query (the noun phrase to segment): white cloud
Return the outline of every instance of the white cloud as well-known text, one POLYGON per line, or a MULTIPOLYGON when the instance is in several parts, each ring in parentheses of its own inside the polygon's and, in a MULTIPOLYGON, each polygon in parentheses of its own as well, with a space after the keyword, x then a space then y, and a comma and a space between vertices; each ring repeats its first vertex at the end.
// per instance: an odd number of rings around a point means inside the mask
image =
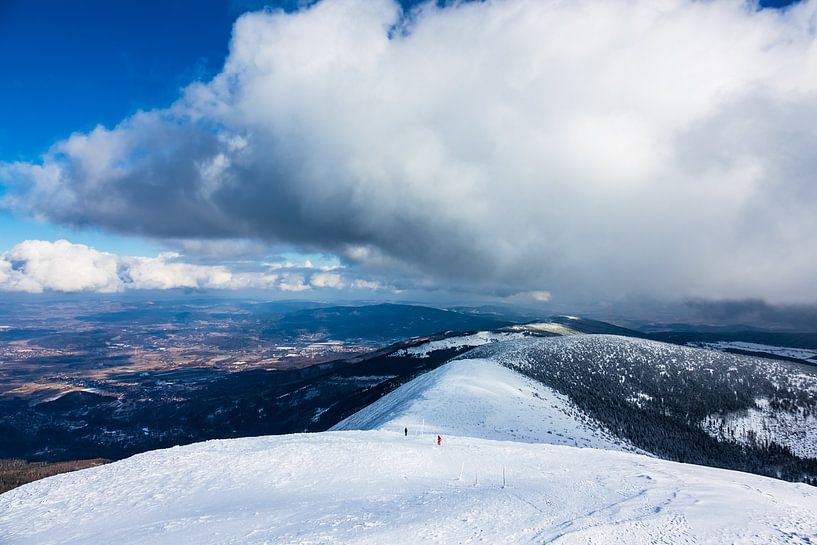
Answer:
POLYGON ((310 290, 311 286, 305 283, 304 275, 299 273, 287 273, 283 274, 279 283, 278 282, 278 287, 281 291, 290 292, 300 292, 310 290))
POLYGON ((175 253, 165 253, 155 257, 123 256, 102 252, 81 244, 74 244, 64 240, 54 241, 29 240, 20 243, 0 256, 0 291, 19 291, 37 293, 45 291, 110 293, 131 289, 166 289, 181 288, 204 289, 241 289, 245 288, 274 289, 279 279, 278 275, 262 271, 254 272, 234 272, 223 266, 197 265, 181 261, 182 256, 175 253))
POLYGON ((119 262, 117 256, 104 252, 100 252, 84 245, 71 243, 65 240, 60 240, 53 242, 34 240, 29 240, 16 245, 2 256, 0 270, 5 269, 5 275, 0 276, 0 286, 8 290, 32 292, 36 293, 48 290, 67 292, 76 292, 89 291, 107 293, 122 291, 123 283, 119 276, 119 262))
POLYGON ((33 293, 39 293, 43 291, 42 285, 38 282, 26 276, 24 271, 14 269, 12 263, 4 258, 0 260, 0 290, 5 291, 17 291, 33 293))
POLYGON ((313 287, 320 288, 325 288, 340 289, 345 287, 345 283, 342 276, 336 273, 318 273, 312 275, 310 279, 310 283, 313 287))
MULTIPOLYGON (((329 271, 337 270, 338 266, 314 267, 309 261, 300 264, 288 263, 276 268, 260 264, 260 270, 236 271, 225 265, 203 265, 184 261, 184 256, 175 252, 166 252, 154 257, 116 255, 64 240, 53 241, 26 240, 0 255, 0 291, 19 291, 37 293, 46 291, 111 293, 127 290, 161 290, 181 288, 198 289, 261 289, 285 292, 303 292, 314 288, 342 290, 349 284, 342 273, 329 271)), ((359 289, 377 289, 381 286, 376 282, 355 280, 353 286, 359 289)))
MULTIPOLYGON (((772 301, 817 301, 817 184, 813 183, 817 165, 817 0, 804 1, 786 10, 758 10, 754 2, 678 0, 515 0, 458 4, 441 10, 429 2, 404 27, 389 33, 400 17, 398 5, 388 0, 328 0, 300 13, 260 12, 238 19, 224 70, 210 82, 192 85, 169 109, 139 113, 115 127, 76 134, 54 146, 39 162, 0 165, 0 176, 13 186, 8 205, 54 221, 159 237, 253 239, 289 243, 342 256, 368 273, 402 276, 403 284, 508 294, 547 288, 559 299, 640 294, 662 297, 762 297, 772 301)), ((202 274, 178 267, 145 277, 145 282, 229 283, 219 270, 202 274)), ((281 289, 308 289, 304 274, 281 279, 281 289)), ((104 274, 87 285, 119 289, 104 274)))
POLYGON ((159 256, 158 258, 140 257, 134 257, 122 258, 127 270, 127 275, 134 289, 141 289, 202 288, 229 288, 236 287, 234 275, 223 266, 204 266, 172 261, 177 256, 159 256))
POLYGON ((531 291, 526 294, 532 299, 539 302, 546 302, 550 301, 551 297, 551 293, 549 291, 539 290, 531 291))
POLYGON ((375 290, 384 289, 381 283, 377 281, 371 280, 359 279, 355 279, 352 283, 352 287, 356 289, 375 290))
POLYGON ((306 260, 302 263, 298 263, 289 261, 281 262, 268 263, 267 266, 270 270, 295 269, 313 269, 314 266, 310 260, 306 260))

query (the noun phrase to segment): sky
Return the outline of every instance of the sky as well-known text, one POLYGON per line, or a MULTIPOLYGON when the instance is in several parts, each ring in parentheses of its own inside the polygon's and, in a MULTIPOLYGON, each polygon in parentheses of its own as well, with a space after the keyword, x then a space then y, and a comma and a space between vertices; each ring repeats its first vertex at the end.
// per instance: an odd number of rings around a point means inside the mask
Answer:
POLYGON ((115 293, 147 289, 258 290, 271 296, 457 299, 582 305, 590 301, 652 300, 745 301, 790 305, 817 304, 816 169, 817 3, 673 0, 593 1, 520 0, 434 3, 357 0, 269 3, 246 0, 151 2, 0 2, 0 212, 0 291, 115 293))

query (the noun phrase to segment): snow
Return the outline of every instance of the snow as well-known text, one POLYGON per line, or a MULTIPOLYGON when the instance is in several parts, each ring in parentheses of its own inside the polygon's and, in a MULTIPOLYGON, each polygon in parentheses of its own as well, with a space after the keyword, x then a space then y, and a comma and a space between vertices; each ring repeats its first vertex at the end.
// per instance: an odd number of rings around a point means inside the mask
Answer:
POLYGON ((423 344, 399 350, 390 355, 393 357, 406 357, 404 356, 423 358, 428 357, 431 352, 449 349, 481 346, 489 343, 505 341, 524 337, 523 333, 512 333, 483 331, 471 335, 450 337, 443 339, 427 342, 423 344))
POLYGON ((141 454, 120 462, 45 479, 0 495, 0 543, 13 544, 150 544, 154 545, 283 544, 548 543, 625 543, 636 545, 651 543, 809 543, 817 533, 817 489, 742 473, 669 462, 629 453, 447 436, 440 448, 434 445, 432 436, 409 436, 386 431, 350 431, 213 441, 141 454))
POLYGON ((644 403, 652 401, 655 398, 643 392, 637 392, 635 396, 627 398, 627 401, 641 408, 642 408, 644 403))
POLYGON ((539 322, 537 323, 531 323, 520 325, 509 326, 507 329, 515 331, 533 331, 549 333, 565 336, 577 335, 581 335, 581 332, 556 322, 539 322))
POLYGON ((702 423, 703 429, 712 436, 720 440, 726 440, 748 445, 754 443, 763 445, 773 443, 790 448, 791 452, 800 457, 817 459, 817 415, 798 409, 791 411, 773 409, 767 399, 757 399, 756 408, 724 415, 709 415, 702 423))
POLYGON ((333 430, 359 430, 382 429, 396 432, 408 428, 411 433, 452 434, 501 440, 508 440, 621 450, 638 451, 635 447, 605 431, 600 424, 573 405, 567 397, 545 386, 493 361, 484 359, 458 359, 425 374, 402 386, 335 426, 333 430))
POLYGON ((43 479, 0 495, 0 543, 7 545, 158 545, 291 544, 412 545, 416 543, 556 543, 564 545, 586 543, 813 544, 817 535, 817 488, 743 473, 671 462, 627 451, 563 396, 491 360, 461 358, 414 379, 337 426, 367 429, 212 441, 144 453, 118 462, 43 479), (438 432, 444 437, 441 447, 434 444, 438 432), (402 427, 410 427, 409 437, 403 437, 402 427), (601 448, 578 448, 545 442, 601 448))

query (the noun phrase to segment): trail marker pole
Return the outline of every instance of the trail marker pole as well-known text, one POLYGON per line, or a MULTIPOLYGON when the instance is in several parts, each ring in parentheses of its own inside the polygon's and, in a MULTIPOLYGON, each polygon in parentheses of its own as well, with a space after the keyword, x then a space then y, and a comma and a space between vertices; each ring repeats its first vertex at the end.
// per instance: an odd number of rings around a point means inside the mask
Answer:
POLYGON ((459 474, 459 476, 457 480, 459 481, 463 480, 462 479, 464 468, 464 462, 462 462, 461 465, 461 470, 459 474))
POLYGON ((504 489, 506 486, 505 467, 503 465, 502 472, 502 488, 504 489))

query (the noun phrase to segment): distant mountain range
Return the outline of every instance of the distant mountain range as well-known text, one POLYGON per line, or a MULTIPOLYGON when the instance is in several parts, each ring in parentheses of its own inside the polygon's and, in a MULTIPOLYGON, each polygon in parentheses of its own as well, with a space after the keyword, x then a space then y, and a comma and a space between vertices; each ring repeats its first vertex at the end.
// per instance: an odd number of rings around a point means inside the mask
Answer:
POLYGON ((266 328, 262 331, 265 337, 285 339, 307 335, 322 339, 348 339, 391 340, 430 335, 448 331, 472 331, 499 328, 514 322, 500 315, 485 315, 438 309, 430 307, 394 304, 379 304, 366 306, 335 306, 303 309, 271 314, 263 318, 266 328))
MULTIPOLYGON (((744 470, 807 483, 817 479, 817 463, 807 445, 813 438, 817 402, 816 367, 809 359, 810 352, 779 352, 787 347, 717 344, 711 333, 684 332, 668 339, 677 344, 649 340, 672 332, 646 333, 576 316, 558 316, 523 324, 498 313, 401 305, 337 306, 314 303, 247 304, 236 306, 246 328, 257 327, 271 342, 288 342, 296 337, 319 340, 365 339, 385 345, 382 349, 355 357, 298 368, 260 369, 227 372, 195 367, 137 373, 123 373, 110 377, 117 385, 115 394, 89 388, 35 403, 21 395, 0 395, 0 458, 54 461, 94 458, 119 459, 142 451, 210 439, 326 430, 408 382, 458 357, 488 359, 514 370, 552 390, 584 418, 583 425, 635 449, 669 459, 744 470), (691 343, 712 343, 704 349, 678 345, 691 343)), ((150 313, 196 325, 201 309, 178 310, 160 306, 156 309, 131 309, 123 319, 149 320, 150 313)), ((757 336, 750 340, 785 341, 792 337, 757 336)))

